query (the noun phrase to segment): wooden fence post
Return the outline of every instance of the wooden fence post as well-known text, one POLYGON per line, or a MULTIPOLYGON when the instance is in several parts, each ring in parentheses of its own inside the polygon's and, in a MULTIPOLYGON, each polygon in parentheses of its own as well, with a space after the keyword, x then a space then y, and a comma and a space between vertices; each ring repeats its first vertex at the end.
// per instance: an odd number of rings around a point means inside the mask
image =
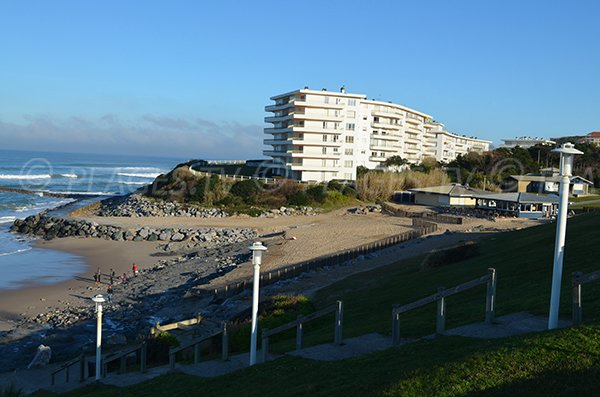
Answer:
POLYGON ((267 333, 268 329, 263 327, 262 332, 262 342, 261 347, 262 347, 261 351, 262 355, 262 361, 263 363, 267 362, 268 359, 269 341, 267 333))
POLYGON ((486 303, 485 322, 490 324, 494 321, 495 315, 496 292, 496 288, 497 282, 496 272, 494 268, 488 268, 488 275, 486 295, 486 303))
POLYGON ((304 316, 300 315, 299 314, 297 318, 298 322, 296 329, 296 350, 298 351, 302 349, 303 345, 303 325, 302 320, 304 316))
POLYGON ((335 318, 334 343, 337 345, 342 345, 343 337, 343 301, 337 301, 336 313, 335 318))
POLYGON ((174 370, 175 368, 175 362, 176 360, 175 353, 173 353, 174 348, 170 348, 169 351, 169 366, 170 370, 174 370))
POLYGON ((194 346, 194 364, 196 364, 200 363, 201 357, 201 345, 200 343, 196 343, 194 346))
POLYGON ((140 356, 140 370, 141 374, 146 372, 147 364, 147 345, 145 340, 142 344, 140 356))
POLYGON ((228 324, 225 320, 223 323, 222 344, 222 360, 224 361, 228 361, 229 359, 229 339, 228 328, 228 324))
POLYGON ((400 314, 396 312, 394 307, 392 314, 392 341, 394 346, 398 345, 400 342, 400 314))
POLYGON ((79 382, 83 382, 85 378, 85 355, 83 351, 82 352, 80 355, 79 362, 79 382))
POLYGON ((582 320, 582 302, 581 295, 582 289, 581 284, 579 280, 582 275, 583 277, 583 272, 572 272, 572 317, 573 325, 577 325, 581 324, 582 320))
POLYGON ((445 298, 443 294, 445 288, 441 286, 438 290, 437 306, 436 327, 436 333, 440 333, 444 332, 445 328, 446 309, 445 298))

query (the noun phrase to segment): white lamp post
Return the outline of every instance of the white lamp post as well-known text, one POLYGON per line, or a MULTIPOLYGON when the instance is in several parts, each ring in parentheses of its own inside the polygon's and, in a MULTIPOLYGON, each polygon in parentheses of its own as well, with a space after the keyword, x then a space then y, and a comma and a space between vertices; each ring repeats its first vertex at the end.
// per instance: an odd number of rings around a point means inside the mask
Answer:
POLYGON ((573 143, 564 143, 561 148, 555 148, 552 152, 560 153, 560 176, 559 205, 558 209, 553 270, 550 307, 548 325, 548 329, 556 329, 558 325, 559 306, 564 254, 566 231, 568 202, 570 179, 572 172, 574 155, 584 153, 574 148, 573 143))
POLYGON ((98 382, 101 378, 101 349, 102 327, 102 305, 105 301, 105 298, 100 294, 99 294, 90 299, 96 304, 97 324, 97 328, 96 351, 96 364, 95 369, 96 371, 95 378, 98 382))
POLYGON ((249 247, 252 252, 252 261, 254 268, 253 293, 252 318, 251 340, 250 353, 250 365, 252 366, 256 363, 257 343, 257 338, 258 326, 257 321, 259 298, 259 291, 260 269, 263 251, 267 251, 267 248, 263 246, 261 242, 255 242, 249 247))

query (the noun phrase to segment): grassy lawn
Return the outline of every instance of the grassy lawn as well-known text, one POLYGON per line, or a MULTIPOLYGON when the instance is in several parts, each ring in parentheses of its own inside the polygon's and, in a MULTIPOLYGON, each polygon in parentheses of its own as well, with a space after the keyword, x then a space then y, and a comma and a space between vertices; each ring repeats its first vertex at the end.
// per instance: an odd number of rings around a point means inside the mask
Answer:
POLYGON ((588 196, 574 197, 570 197, 569 200, 571 202, 582 202, 596 200, 600 200, 600 195, 590 195, 588 196))
MULTIPOLYGON (((430 396, 550 396, 597 395, 596 390, 600 385, 600 289, 597 282, 583 286, 584 319, 588 326, 515 338, 496 340, 482 340, 454 337, 444 337, 341 362, 317 362, 288 357, 219 378, 203 379, 179 375, 167 375, 145 383, 124 389, 81 390, 68 396, 180 396, 195 393, 224 396, 430 396)), ((349 337, 374 332, 391 334, 391 307, 393 303, 406 304, 433 293, 441 286, 450 287, 486 274, 488 266, 496 268, 498 277, 497 315, 523 311, 547 315, 554 243, 555 223, 542 226, 486 237, 480 241, 480 254, 474 258, 441 267, 427 267, 427 257, 419 257, 353 276, 320 291, 313 302, 318 309, 341 299, 345 303, 344 336, 349 337)), ((597 258, 600 252, 600 214, 593 213, 570 218, 568 226, 560 314, 567 319, 571 316, 570 275, 574 270, 588 272, 600 269, 597 258)), ((485 287, 482 286, 447 299, 447 327, 484 320, 485 287)), ((405 336, 420 336, 433 333, 435 326, 435 304, 401 315, 401 333, 405 336)), ((333 337, 333 317, 306 324, 305 345, 331 341, 333 337)), ((271 351, 292 350, 294 341, 292 332, 288 340, 273 341, 271 351)))

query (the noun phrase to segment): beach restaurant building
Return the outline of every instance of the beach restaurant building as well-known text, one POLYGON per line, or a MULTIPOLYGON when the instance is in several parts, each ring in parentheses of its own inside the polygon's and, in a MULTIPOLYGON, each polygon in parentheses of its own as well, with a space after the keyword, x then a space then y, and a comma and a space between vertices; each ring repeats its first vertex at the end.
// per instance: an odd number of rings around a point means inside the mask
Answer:
POLYGON ((536 218, 551 217, 556 214, 558 206, 558 195, 544 195, 520 192, 510 193, 496 193, 472 188, 458 184, 410 189, 409 192, 412 196, 409 201, 417 204, 438 207, 446 207, 469 208, 497 212, 507 215, 525 218, 536 218))

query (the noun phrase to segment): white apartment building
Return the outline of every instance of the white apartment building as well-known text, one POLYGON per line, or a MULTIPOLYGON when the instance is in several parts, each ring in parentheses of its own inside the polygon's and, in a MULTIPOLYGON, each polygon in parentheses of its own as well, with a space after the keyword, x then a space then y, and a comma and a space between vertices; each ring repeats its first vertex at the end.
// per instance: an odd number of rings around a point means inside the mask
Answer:
POLYGON ((449 161, 458 155, 472 150, 487 151, 491 142, 458 136, 444 131, 442 124, 433 122, 430 115, 390 102, 367 100, 366 95, 345 93, 344 87, 338 92, 306 88, 271 97, 275 104, 265 107, 273 115, 265 118, 265 122, 273 124, 263 131, 269 136, 264 140, 265 145, 273 146, 271 150, 266 150, 262 153, 273 158, 277 174, 304 181, 356 180, 356 167, 362 166, 372 169, 381 167, 387 158, 398 155, 412 163, 419 163, 426 156, 431 156, 441 161, 449 161))

